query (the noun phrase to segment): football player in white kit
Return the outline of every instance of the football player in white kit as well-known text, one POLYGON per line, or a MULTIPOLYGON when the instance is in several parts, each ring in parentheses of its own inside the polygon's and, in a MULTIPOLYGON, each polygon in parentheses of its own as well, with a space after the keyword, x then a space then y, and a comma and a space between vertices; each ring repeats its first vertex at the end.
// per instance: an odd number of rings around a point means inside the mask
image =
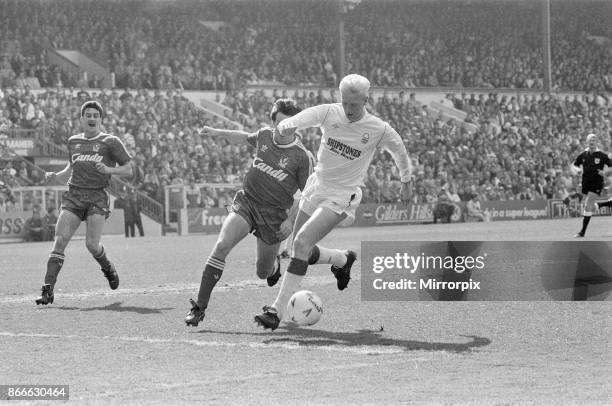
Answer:
POLYGON ((384 148, 390 153, 399 169, 402 184, 401 197, 407 201, 412 191, 412 164, 401 137, 390 125, 367 111, 365 107, 368 100, 370 81, 361 75, 349 74, 340 81, 341 103, 325 104, 308 108, 296 115, 280 122, 276 128, 284 135, 306 128, 319 127, 322 133, 321 143, 317 155, 317 164, 303 191, 299 210, 294 227, 294 237, 290 263, 283 277, 280 290, 273 304, 264 306, 263 312, 255 316, 255 322, 264 327, 274 330, 278 327, 290 296, 298 289, 309 264, 332 261, 332 270, 338 280, 338 288, 342 290, 350 278, 350 267, 357 257, 353 251, 346 252, 324 248, 316 245, 322 239, 337 225, 354 221, 356 210, 360 203, 362 195, 360 187, 377 148, 384 148), (315 261, 318 256, 322 261, 315 261))

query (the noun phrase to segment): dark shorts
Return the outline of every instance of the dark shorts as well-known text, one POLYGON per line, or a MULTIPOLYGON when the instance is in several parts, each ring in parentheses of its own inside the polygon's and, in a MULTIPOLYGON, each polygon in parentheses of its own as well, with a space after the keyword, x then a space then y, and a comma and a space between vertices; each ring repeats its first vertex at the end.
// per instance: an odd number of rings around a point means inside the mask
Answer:
POLYGON ((602 194, 601 193, 603 189, 603 182, 598 182, 594 183, 583 183, 582 188, 582 195, 586 195, 590 192, 597 194, 598 196, 602 194))
POLYGON ((68 192, 64 193, 62 199, 62 209, 72 212, 79 217, 82 221, 86 220, 89 215, 98 214, 104 215, 106 219, 110 214, 110 199, 108 193, 103 189, 84 189, 71 186, 68 192))
POLYGON ((277 237, 276 233, 280 230, 280 226, 287 218, 287 211, 283 209, 274 208, 258 205, 250 200, 245 194, 242 189, 236 193, 233 203, 229 208, 229 211, 236 213, 245 219, 251 228, 250 232, 267 244, 272 245, 283 241, 277 237))

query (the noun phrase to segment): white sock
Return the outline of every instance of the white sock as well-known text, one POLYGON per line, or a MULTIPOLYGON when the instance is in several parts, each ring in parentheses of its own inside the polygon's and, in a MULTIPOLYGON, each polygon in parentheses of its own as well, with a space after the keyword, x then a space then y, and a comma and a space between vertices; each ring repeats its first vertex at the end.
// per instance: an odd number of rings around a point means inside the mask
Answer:
POLYGON ((293 293, 297 291, 303 278, 303 275, 298 275, 288 272, 284 272, 279 292, 272 306, 275 310, 276 308, 279 319, 282 320, 287 304, 293 293))
POLYGON ((336 267, 341 267, 345 265, 347 261, 346 251, 336 249, 332 249, 319 246, 319 258, 315 264, 330 264, 336 267))

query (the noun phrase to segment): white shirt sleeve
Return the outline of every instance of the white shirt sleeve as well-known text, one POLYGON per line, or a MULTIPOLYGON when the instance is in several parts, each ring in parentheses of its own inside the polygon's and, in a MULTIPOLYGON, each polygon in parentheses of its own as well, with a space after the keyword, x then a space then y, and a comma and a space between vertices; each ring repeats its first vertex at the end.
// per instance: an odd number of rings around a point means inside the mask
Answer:
POLYGON ((306 109, 294 116, 282 120, 277 126, 280 131, 291 128, 295 128, 298 130, 320 126, 325 120, 330 109, 330 105, 326 104, 315 106, 306 109))
POLYGON ((400 136, 392 127, 385 123, 385 132, 379 144, 380 147, 388 151, 391 155, 399 170, 402 184, 410 181, 412 174, 412 162, 408 154, 403 141, 400 136))

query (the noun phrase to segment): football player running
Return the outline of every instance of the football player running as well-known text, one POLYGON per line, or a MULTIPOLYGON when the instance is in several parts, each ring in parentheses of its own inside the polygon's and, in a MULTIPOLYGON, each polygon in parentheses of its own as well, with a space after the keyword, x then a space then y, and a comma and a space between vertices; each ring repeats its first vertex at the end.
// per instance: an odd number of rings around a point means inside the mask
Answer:
POLYGON ((585 196, 583 204, 584 209, 583 214, 582 229, 573 237, 580 238, 584 237, 593 213, 596 208, 605 207, 611 204, 607 202, 599 204, 595 200, 600 196, 604 186, 604 174, 605 176, 604 166, 612 167, 612 161, 609 156, 598 148, 598 136, 592 133, 587 135, 587 148, 579 154, 573 163, 574 167, 582 167, 582 195, 585 196))
POLYGON ((105 250, 100 241, 105 222, 110 213, 108 187, 111 175, 132 176, 131 158, 120 138, 101 131, 101 123, 104 112, 101 104, 96 101, 87 101, 80 107, 80 119, 83 132, 72 136, 68 139, 69 163, 59 172, 45 172, 45 179, 49 180, 54 179, 61 182, 68 182, 69 190, 62 197, 61 211, 56 224, 54 245, 49 257, 41 296, 36 299, 36 305, 47 305, 54 302, 54 287, 65 258, 64 252, 73 235, 82 222, 86 221, 86 237, 85 244, 88 250, 99 264, 104 275, 107 279, 111 289, 117 289, 120 281, 115 267, 107 257, 105 250))
MULTIPOLYGON (((293 197, 297 190, 302 190, 312 170, 310 155, 295 133, 284 135, 270 127, 263 128, 254 133, 205 127, 201 132, 204 136, 222 137, 233 143, 247 143, 256 148, 256 154, 251 167, 245 176, 242 190, 238 191, 230 208, 230 212, 223 224, 216 243, 206 262, 202 275, 197 301, 191 300, 192 307, 185 319, 187 326, 197 326, 203 319, 214 287, 221 277, 225 267, 227 257, 234 247, 251 232, 257 239, 256 273, 260 279, 267 279, 268 286, 274 286, 280 278, 280 260, 278 253, 281 242, 291 234, 298 206, 293 197)), ((292 116, 302 111, 292 99, 280 99, 275 101, 269 117, 274 125, 284 119, 292 116)))
POLYGON ((353 221, 362 196, 360 186, 377 148, 384 148, 389 151, 400 171, 402 185, 401 198, 406 201, 412 192, 412 164, 401 137, 390 125, 367 111, 365 107, 368 100, 370 84, 369 80, 361 75, 349 74, 340 81, 341 103, 325 104, 308 108, 298 114, 279 123, 278 130, 284 136, 289 136, 297 130, 312 127, 319 127, 323 133, 317 157, 317 164, 303 191, 298 213, 294 227, 295 232, 290 263, 283 277, 278 295, 272 305, 264 305, 263 312, 255 316, 255 322, 267 329, 275 330, 279 325, 289 298, 297 290, 310 264, 318 263, 320 257, 335 256, 332 269, 337 279, 339 289, 344 289, 350 278, 350 268, 356 257, 353 251, 342 253, 336 250, 328 250, 315 245, 340 223, 353 221))

